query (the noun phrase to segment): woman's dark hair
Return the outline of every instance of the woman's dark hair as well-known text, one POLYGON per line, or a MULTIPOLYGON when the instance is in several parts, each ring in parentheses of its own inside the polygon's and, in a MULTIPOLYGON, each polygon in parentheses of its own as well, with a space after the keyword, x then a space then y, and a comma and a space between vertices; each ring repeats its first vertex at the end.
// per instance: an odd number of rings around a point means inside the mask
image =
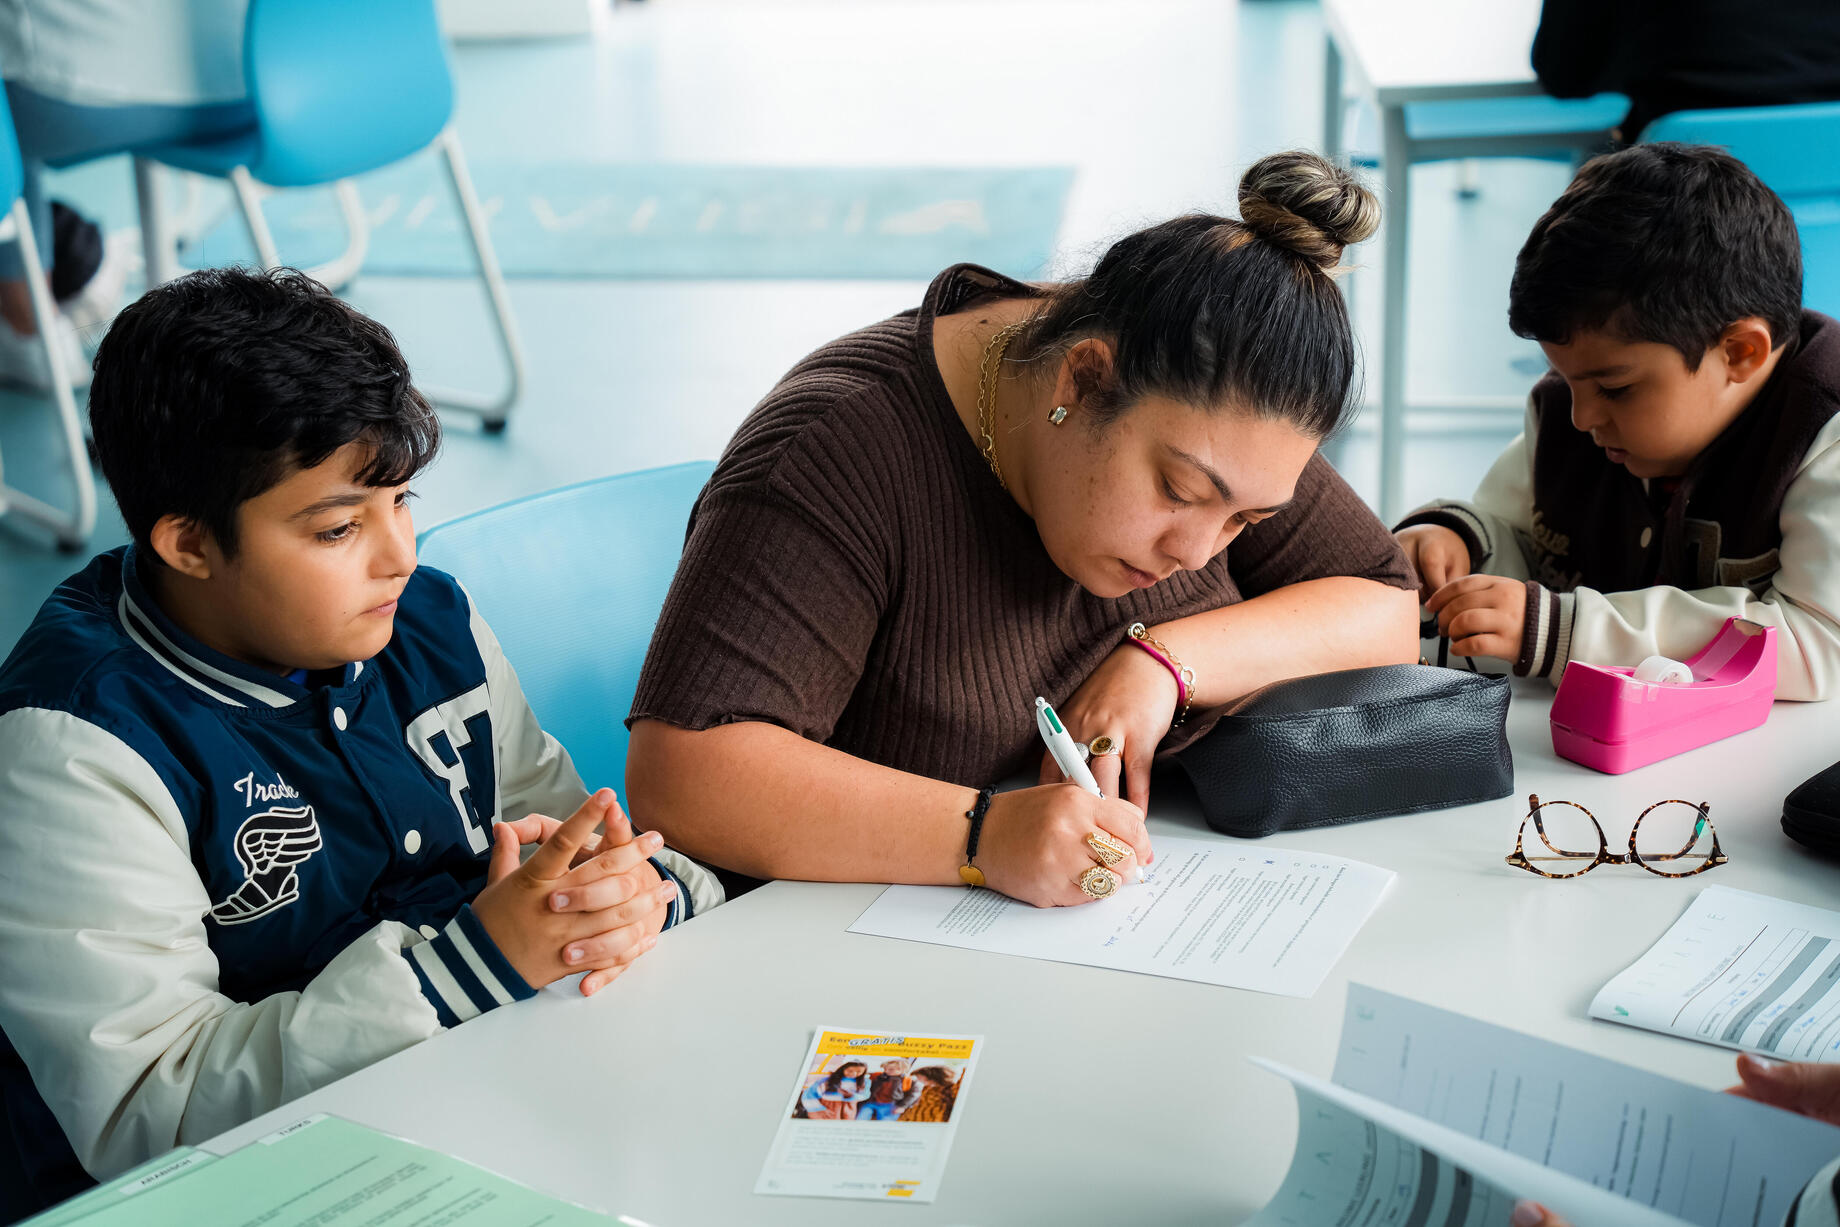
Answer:
POLYGON ((301 469, 314 467, 348 444, 361 443, 368 453, 356 481, 373 488, 400 485, 425 467, 438 451, 441 430, 431 407, 411 383, 407 364, 388 331, 297 270, 257 272, 233 268, 197 271, 149 292, 121 312, 97 349, 89 412, 99 462, 147 566, 158 562, 147 541, 154 525, 165 515, 177 515, 203 526, 227 554, 235 555, 238 508, 301 469))
POLYGON ((952 1088, 956 1084, 957 1074, 947 1068, 935 1065, 920 1068, 910 1071, 910 1076, 923 1078, 942 1088, 952 1088))
POLYGON ((1518 256, 1510 288, 1509 323, 1517 336, 1564 345, 1578 332, 1604 329, 1623 339, 1670 345, 1693 371, 1726 328, 1744 317, 1762 317, 1778 346, 1796 334, 1802 301, 1802 254, 1795 222, 1786 204, 1745 165, 1720 148, 1663 142, 1632 147, 1588 161, 1533 229, 1518 256))
POLYGON ((1294 151, 1264 157, 1246 172, 1239 186, 1240 220, 1195 213, 1149 227, 1114 243, 1087 277, 1058 286, 1013 342, 1009 356, 1023 362, 1060 354, 1088 337, 1108 341, 1115 356, 1109 372, 1081 371, 1081 406, 1095 426, 1103 426, 1142 397, 1155 394, 1204 408, 1228 403, 1259 416, 1286 420, 1317 439, 1334 433, 1347 411, 1357 359, 1345 302, 1332 276, 1345 247, 1371 236, 1379 224, 1379 202, 1347 171, 1308 151, 1294 151))
POLYGON ((851 1060, 843 1063, 830 1073, 824 1084, 825 1090, 834 1093, 839 1093, 842 1089, 841 1084, 845 1076, 843 1071, 854 1065, 862 1072, 851 1077, 858 1081, 867 1074, 867 1065, 859 1060, 851 1060))

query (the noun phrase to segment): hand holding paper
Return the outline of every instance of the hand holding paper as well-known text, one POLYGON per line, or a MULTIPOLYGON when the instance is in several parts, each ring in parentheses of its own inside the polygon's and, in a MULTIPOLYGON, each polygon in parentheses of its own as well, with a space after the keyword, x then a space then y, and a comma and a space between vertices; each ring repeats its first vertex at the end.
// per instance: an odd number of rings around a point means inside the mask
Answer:
POLYGON ((1840 1066, 1795 1062, 1781 1062, 1741 1053, 1736 1062, 1741 1084, 1728 1088, 1728 1093, 1832 1124, 1840 1126, 1840 1066))

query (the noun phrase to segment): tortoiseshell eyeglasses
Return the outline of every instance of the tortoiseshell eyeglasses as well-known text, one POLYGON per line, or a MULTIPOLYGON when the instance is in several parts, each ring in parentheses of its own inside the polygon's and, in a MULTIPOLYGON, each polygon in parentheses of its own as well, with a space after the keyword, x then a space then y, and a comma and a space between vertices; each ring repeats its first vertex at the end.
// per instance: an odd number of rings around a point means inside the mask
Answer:
POLYGON ((1538 795, 1529 795, 1530 810, 1522 822, 1513 853, 1506 858, 1508 864, 1547 878, 1575 878, 1602 864, 1632 864, 1662 877, 1679 878, 1703 872, 1728 862, 1709 819, 1709 804, 1672 800, 1659 801, 1640 813, 1631 831, 1626 854, 1611 854, 1602 827, 1588 809, 1569 801, 1542 802, 1538 795), (1527 853, 1525 835, 1530 826, 1536 834, 1532 855, 1527 853))

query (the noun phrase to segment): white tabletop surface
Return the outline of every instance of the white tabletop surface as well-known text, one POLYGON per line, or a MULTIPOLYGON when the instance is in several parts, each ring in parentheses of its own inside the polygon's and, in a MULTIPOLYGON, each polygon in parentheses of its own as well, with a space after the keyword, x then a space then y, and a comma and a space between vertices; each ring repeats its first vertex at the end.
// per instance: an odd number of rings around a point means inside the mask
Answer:
POLYGON ((1540 0, 1323 0, 1325 23, 1343 58, 1344 69, 1359 88, 1385 107, 1415 101, 1522 94, 1539 92, 1529 58, 1539 18, 1540 0))
MULTIPOLYGON (((1555 758, 1546 730, 1550 688, 1519 682, 1509 721, 1516 762, 1516 796, 1486 804, 1275 837, 1269 843, 1351 856, 1396 869, 1400 879, 1323 988, 1310 1000, 849 934, 844 930, 880 890, 875 886, 774 883, 676 929, 612 988, 585 1002, 561 985, 524 1004, 498 1010, 215 1139, 208 1148, 224 1152, 312 1111, 330 1112, 441 1149, 570 1200, 665 1227, 717 1224, 1239 1223, 1274 1193, 1291 1157, 1296 1114, 1289 1086, 1245 1062, 1254 1053, 1326 1076, 1332 1065, 1350 978, 1714 1088, 1731 1081, 1732 1052, 1586 1018, 1593 992, 1655 941, 1709 881, 1825 906, 1840 906, 1840 868, 1805 855, 1778 827, 1783 794, 1840 754, 1832 706, 1778 704, 1766 727, 1624 776, 1606 776, 1555 758), (930 1206, 754 1196, 752 1190, 815 1025, 984 1035, 987 1040, 937 1202, 930 1206), (1608 865, 1574 881, 1546 881, 1504 865, 1529 790, 1590 806, 1615 844, 1645 804, 1670 797, 1707 800, 1730 865, 1684 882, 1608 865)), ((1166 786, 1152 800, 1152 831, 1204 833, 1185 787, 1166 786)))

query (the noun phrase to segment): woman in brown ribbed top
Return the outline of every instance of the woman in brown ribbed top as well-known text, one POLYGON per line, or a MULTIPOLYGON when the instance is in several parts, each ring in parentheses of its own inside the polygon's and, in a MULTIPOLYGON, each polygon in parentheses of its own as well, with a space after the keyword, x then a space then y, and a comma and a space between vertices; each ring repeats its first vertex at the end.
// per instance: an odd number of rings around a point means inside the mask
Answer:
POLYGON ((1143 822, 1151 760, 1184 707, 1196 713, 1288 676, 1415 659, 1418 609, 1410 572, 1391 536, 1316 451, 1345 415, 1356 360, 1345 305, 1328 270, 1377 224, 1378 204, 1353 178, 1310 153, 1266 157, 1241 181, 1241 221, 1193 214, 1118 241, 1085 279, 1037 289, 969 265, 939 275, 919 308, 826 345, 796 366, 742 424, 700 499, 632 708, 627 781, 632 812, 698 860, 754 877, 930 884, 959 883, 980 790, 1040 761, 1042 785, 997 794, 984 811, 973 866, 995 890, 1041 906, 1087 902, 1080 880, 1107 853, 1089 837, 1108 832, 1132 851, 1115 869, 1124 880, 1153 855, 1143 822), (1060 780, 1035 733, 1034 697, 1053 702, 1077 742, 1109 737, 1123 752, 1092 760, 1104 799, 1060 780), (1138 622, 1162 652, 1144 651, 1127 633, 1138 622), (1167 658, 1193 671, 1192 686, 1181 686, 1167 658))

